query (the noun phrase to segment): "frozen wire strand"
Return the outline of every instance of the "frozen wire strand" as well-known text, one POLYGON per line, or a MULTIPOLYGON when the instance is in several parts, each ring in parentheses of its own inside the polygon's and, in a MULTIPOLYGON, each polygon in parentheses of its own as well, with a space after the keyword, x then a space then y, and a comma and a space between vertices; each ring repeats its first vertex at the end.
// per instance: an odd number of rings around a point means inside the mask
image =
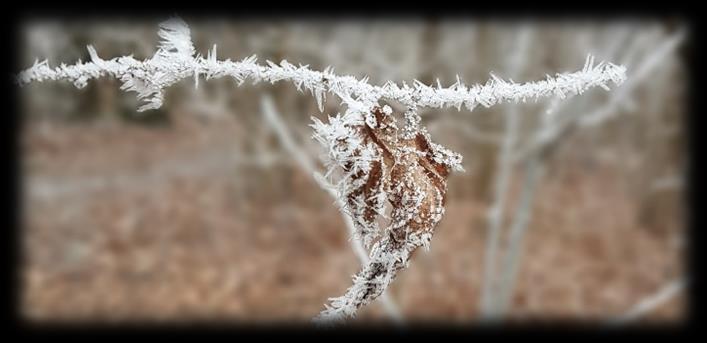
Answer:
POLYGON ((352 107, 371 107, 378 101, 384 99, 397 101, 411 108, 436 107, 460 107, 464 105, 471 111, 478 105, 489 107, 499 102, 510 101, 515 102, 554 95, 565 97, 582 93, 589 88, 597 86, 608 89, 607 83, 621 84, 625 79, 626 67, 604 62, 594 65, 594 58, 589 55, 582 70, 572 73, 557 74, 540 81, 523 83, 504 80, 492 74, 490 79, 483 85, 479 84, 466 86, 458 79, 454 85, 444 88, 439 83, 437 87, 428 86, 416 80, 411 87, 404 82, 402 86, 389 81, 384 86, 374 86, 367 83, 367 78, 359 80, 351 76, 336 76, 330 67, 321 72, 310 70, 307 65, 297 67, 284 60, 278 64, 268 61, 266 65, 257 64, 255 55, 238 62, 216 59, 216 46, 204 57, 195 54, 187 24, 176 18, 160 24, 159 34, 162 39, 158 50, 152 58, 142 61, 126 56, 105 60, 100 58, 92 46, 87 46, 92 61, 68 66, 63 64, 56 68, 49 67, 47 61, 35 61, 33 66, 19 73, 17 78, 20 85, 48 80, 71 80, 77 88, 84 87, 88 80, 110 75, 119 78, 123 83, 122 89, 137 92, 139 98, 147 101, 138 111, 158 108, 162 105, 165 89, 183 79, 193 77, 197 86, 200 75, 205 75, 207 79, 230 76, 240 84, 251 78, 252 82, 289 80, 294 83, 300 91, 307 90, 314 95, 321 111, 326 93, 334 93, 352 107))
MULTIPOLYGON (((683 29, 664 41, 656 50, 656 52, 644 59, 636 69, 638 72, 627 81, 615 92, 613 92, 606 104, 599 108, 585 115, 578 114, 567 118, 560 122, 540 131, 534 137, 531 143, 524 149, 518 152, 514 158, 515 162, 520 162, 530 157, 536 151, 542 150, 564 135, 561 134, 577 124, 578 118, 582 117, 591 119, 585 119, 583 124, 584 126, 597 125, 610 117, 610 116, 632 92, 635 88, 643 83, 653 69, 659 66, 661 61, 668 56, 684 40, 685 32, 683 29)), ((562 107, 563 102, 558 108, 562 107)))
POLYGON ((680 293, 686 287, 686 280, 682 278, 670 282, 657 292, 642 299, 627 312, 617 317, 611 319, 606 323, 609 325, 616 325, 625 324, 637 320, 653 311, 668 302, 680 293))
MULTIPOLYGON (((336 200, 338 208, 344 208, 344 204, 334 186, 327 181, 316 169, 315 165, 309 157, 294 140, 275 107, 274 102, 268 94, 261 97, 261 108, 266 121, 274 130, 281 142, 281 144, 287 151, 291 153, 301 168, 311 175, 320 187, 327 191, 332 198, 336 200)), ((361 265, 366 266, 369 261, 369 257, 360 240, 355 237, 355 226, 350 216, 342 212, 342 216, 349 232, 351 245, 361 265)), ((380 298, 387 314, 393 319, 396 324, 403 324, 404 319, 397 306, 387 293, 383 293, 380 298)))
MULTIPOLYGON (((494 182, 493 202, 488 211, 487 236, 485 247, 483 282, 481 292, 481 313, 482 319, 493 319, 495 303, 498 302, 495 288, 496 278, 496 264, 500 235, 505 209, 507 191, 513 165, 512 158, 519 128, 518 108, 516 104, 511 104, 504 113, 505 132, 497 165, 498 174, 494 182)), ((529 46, 532 32, 528 27, 523 26, 515 44, 518 48, 509 60, 509 73, 514 76, 521 73, 523 65, 523 59, 529 46)))

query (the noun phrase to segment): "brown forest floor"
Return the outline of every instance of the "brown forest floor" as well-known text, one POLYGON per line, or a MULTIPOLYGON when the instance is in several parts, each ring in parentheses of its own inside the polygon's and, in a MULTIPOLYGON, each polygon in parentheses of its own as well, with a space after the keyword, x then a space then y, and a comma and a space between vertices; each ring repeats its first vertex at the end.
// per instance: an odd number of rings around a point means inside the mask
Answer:
MULTIPOLYGON (((360 265, 348 245, 346 229, 330 198, 292 164, 283 163, 260 168, 239 160, 233 137, 244 133, 231 121, 206 124, 185 120, 176 122, 171 129, 142 127, 117 123, 59 124, 34 120, 27 123, 22 136, 24 190, 23 219, 22 314, 33 320, 180 320, 205 319, 255 321, 272 320, 307 321, 318 312, 329 297, 342 294, 360 265)), ((579 174, 559 174, 544 178, 526 241, 522 266, 512 311, 514 319, 588 319, 620 314, 682 273, 681 247, 671 237, 640 228, 635 221, 636 205, 621 191, 610 171, 579 174)), ((403 271, 389 291, 408 319, 469 321, 477 318, 485 232, 485 204, 465 198, 450 199, 445 217, 432 242, 430 251, 418 253, 407 271, 403 271)), ((681 295, 647 316, 653 320, 682 319, 686 298, 681 295)), ((381 305, 376 303, 360 313, 359 320, 385 319, 381 305)), ((450 188, 465 180, 453 177, 450 188)))

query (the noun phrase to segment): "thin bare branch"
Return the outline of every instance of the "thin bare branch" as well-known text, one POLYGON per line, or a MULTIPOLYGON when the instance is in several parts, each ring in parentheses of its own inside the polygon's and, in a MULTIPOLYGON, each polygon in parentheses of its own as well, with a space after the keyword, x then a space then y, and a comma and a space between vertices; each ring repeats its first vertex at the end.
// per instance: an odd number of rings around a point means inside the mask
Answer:
MULTIPOLYGON (((301 148, 294 140, 275 107, 274 102, 271 97, 264 94, 261 98, 261 108, 265 119, 269 126, 272 127, 281 143, 282 147, 286 149, 294 158, 300 167, 314 178, 315 182, 331 196, 337 203, 337 208, 344 208, 345 205, 336 190, 335 186, 331 185, 316 169, 315 164, 309 156, 301 148)), ((342 217, 348 230, 351 246, 362 266, 366 266, 369 262, 368 254, 360 241, 355 235, 355 226, 350 216, 342 213, 342 217)), ((404 318, 393 299, 387 293, 383 293, 380 298, 386 312, 394 322, 401 324, 404 322, 404 318)))
POLYGON ((500 277, 498 297, 492 312, 499 317, 504 316, 508 309, 517 278, 519 263, 522 257, 524 237, 527 231, 532 214, 532 205, 535 191, 543 173, 544 165, 541 156, 536 155, 526 162, 525 171, 525 176, 520 202, 517 207, 513 223, 510 229, 510 235, 508 239, 508 244, 502 268, 502 273, 500 277))
POLYGON ((637 320, 652 312, 672 299, 679 294, 686 287, 686 280, 682 278, 671 281, 655 293, 648 296, 642 299, 629 310, 625 313, 608 321, 608 325, 615 325, 626 324, 637 320))
MULTIPOLYGON (((496 264, 500 234, 505 210, 507 193, 513 165, 512 158, 519 130, 519 120, 517 104, 512 104, 504 113, 505 132, 499 156, 497 160, 497 174, 494 187, 493 202, 488 211, 488 225, 484 263, 484 272, 481 296, 481 311, 482 319, 493 319, 494 313, 493 309, 497 300, 495 287, 496 279, 496 264)), ((509 60, 509 72, 517 76, 522 70, 523 62, 522 58, 526 55, 526 51, 530 45, 530 41, 532 37, 532 31, 527 27, 521 27, 516 44, 518 48, 509 60)))

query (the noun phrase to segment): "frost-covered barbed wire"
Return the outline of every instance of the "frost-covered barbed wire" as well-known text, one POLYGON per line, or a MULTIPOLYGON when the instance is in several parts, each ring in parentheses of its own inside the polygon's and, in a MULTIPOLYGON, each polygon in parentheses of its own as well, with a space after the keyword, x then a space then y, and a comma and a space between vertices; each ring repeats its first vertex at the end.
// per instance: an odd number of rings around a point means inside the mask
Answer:
POLYGON ((165 90, 181 80, 194 77, 196 88, 202 75, 207 79, 231 77, 240 85, 250 79, 253 83, 285 81, 293 82, 299 90, 312 92, 321 111, 327 94, 337 95, 347 107, 345 113, 328 117, 327 123, 313 117, 314 138, 327 149, 327 178, 342 170, 344 175, 335 183, 338 193, 345 205, 343 209, 356 225, 356 239, 362 239, 366 246, 372 246, 368 264, 354 278, 354 283, 343 296, 334 299, 316 319, 322 322, 331 322, 350 317, 383 293, 398 272, 408 264, 411 256, 420 246, 428 246, 435 228, 443 216, 447 177, 451 171, 461 170, 461 156, 433 142, 424 127, 420 127, 419 108, 466 107, 469 111, 480 105, 487 107, 506 101, 520 102, 550 96, 562 98, 579 94, 592 87, 601 87, 607 90, 610 83, 619 84, 625 80, 625 67, 606 62, 595 63, 591 54, 580 71, 549 76, 541 81, 518 83, 494 75, 484 84, 465 85, 458 77, 455 84, 443 88, 438 79, 436 87, 426 85, 416 80, 412 84, 387 82, 383 86, 370 85, 366 77, 359 80, 352 76, 338 76, 330 66, 323 71, 315 71, 306 66, 296 66, 284 60, 278 64, 268 61, 263 65, 257 63, 254 55, 237 62, 217 59, 216 45, 204 57, 197 53, 192 43, 188 26, 181 19, 173 19, 160 24, 159 35, 162 39, 154 56, 141 62, 128 55, 104 61, 91 46, 87 46, 91 61, 51 68, 46 60, 35 64, 18 75, 19 85, 50 80, 72 81, 76 87, 84 87, 89 80, 106 76, 117 77, 123 84, 121 89, 136 92, 145 103, 138 111, 160 108, 163 102, 165 90), (399 128, 390 107, 380 102, 398 102, 404 106, 405 126, 399 128), (391 207, 390 222, 385 228, 378 227, 378 220, 383 217, 387 206, 391 207))
POLYGON ((166 88, 185 78, 194 77, 197 84, 200 75, 205 75, 207 79, 230 76, 241 84, 249 78, 255 82, 289 80, 296 84, 298 88, 312 92, 321 108, 327 92, 335 94, 344 100, 349 106, 369 108, 380 100, 395 100, 410 108, 437 107, 465 107, 470 111, 480 104, 486 108, 503 101, 522 101, 550 96, 565 97, 582 93, 589 88, 597 86, 607 89, 610 82, 620 85, 625 79, 625 67, 611 63, 601 62, 595 65, 593 57, 589 56, 582 70, 572 73, 558 74, 536 82, 519 83, 504 80, 494 75, 484 84, 466 85, 458 78, 456 83, 449 87, 432 87, 415 80, 411 86, 404 82, 402 86, 389 81, 382 86, 369 85, 365 77, 359 80, 352 76, 337 76, 331 66, 320 72, 312 70, 307 66, 296 66, 284 60, 278 64, 268 61, 266 66, 258 64, 254 55, 237 62, 217 59, 215 46, 205 57, 195 53, 188 26, 180 19, 173 19, 160 24, 159 35, 162 40, 156 53, 152 58, 142 61, 126 56, 105 60, 99 57, 92 46, 87 46, 92 61, 50 68, 46 59, 19 73, 18 81, 22 85, 37 81, 56 80, 72 81, 79 88, 84 87, 89 80, 109 75, 119 78, 123 83, 122 89, 137 92, 139 98, 148 102, 139 111, 157 108, 161 106, 166 88))

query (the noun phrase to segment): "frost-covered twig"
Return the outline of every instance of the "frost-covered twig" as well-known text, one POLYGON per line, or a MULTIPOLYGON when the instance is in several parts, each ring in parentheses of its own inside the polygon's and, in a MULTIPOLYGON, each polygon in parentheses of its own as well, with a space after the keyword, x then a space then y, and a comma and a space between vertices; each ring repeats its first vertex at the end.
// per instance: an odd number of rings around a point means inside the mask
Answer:
POLYGON ((318 323, 331 324, 355 315, 359 308, 368 304, 382 294, 399 271, 407 266, 413 252, 422 246, 429 246, 432 235, 444 212, 447 176, 453 169, 460 169, 460 156, 430 141, 429 135, 422 129, 411 136, 398 128, 390 108, 374 108, 370 122, 342 121, 347 118, 330 118, 330 125, 317 121, 315 125, 315 137, 327 146, 331 146, 329 162, 338 161, 346 175, 343 180, 340 195, 346 199, 346 210, 355 220, 357 234, 367 243, 372 243, 378 236, 383 237, 373 244, 369 257, 369 263, 354 278, 354 283, 343 296, 331 299, 331 304, 315 319, 318 323), (382 231, 377 225, 376 220, 385 213, 386 199, 391 208, 389 225, 382 231))
MULTIPOLYGON (((336 191, 335 187, 322 177, 320 173, 316 171, 315 164, 303 150, 295 142, 275 107, 271 97, 265 95, 261 97, 261 106, 263 114, 267 122, 274 130, 281 142, 281 144, 295 159, 302 169, 312 176, 319 186, 323 189, 336 201, 339 208, 346 207, 341 198, 336 191)), ((348 229, 352 248, 359 260, 362 266, 366 266, 369 262, 368 255, 360 240, 355 237, 355 226, 350 216, 343 214, 342 217, 348 229)), ((396 323, 402 323, 404 319, 393 299, 386 293, 381 294, 381 301, 386 312, 396 323)))

